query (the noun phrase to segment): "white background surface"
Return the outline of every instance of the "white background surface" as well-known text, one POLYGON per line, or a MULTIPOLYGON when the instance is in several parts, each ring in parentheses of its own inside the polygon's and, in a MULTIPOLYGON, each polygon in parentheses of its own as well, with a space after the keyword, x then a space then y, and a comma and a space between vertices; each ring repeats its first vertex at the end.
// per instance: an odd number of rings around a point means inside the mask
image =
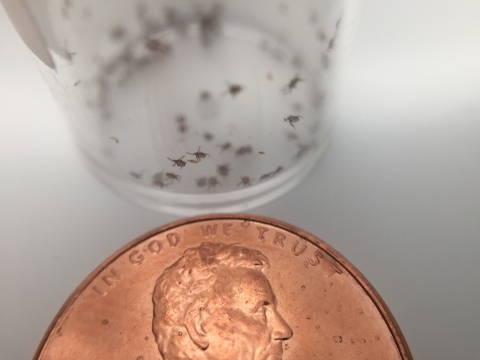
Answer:
MULTIPOLYGON (((297 188, 282 198, 251 212, 289 222, 325 240, 352 262, 373 284, 394 314, 416 359, 480 359, 480 155, 480 2, 473 0, 367 0, 347 67, 339 100, 340 114, 330 147, 311 175, 297 188)), ((76 286, 104 259, 127 242, 153 228, 171 221, 176 217, 151 212, 126 202, 95 180, 80 163, 59 112, 30 55, 0 7, 0 359, 29 359, 57 311, 76 286)))

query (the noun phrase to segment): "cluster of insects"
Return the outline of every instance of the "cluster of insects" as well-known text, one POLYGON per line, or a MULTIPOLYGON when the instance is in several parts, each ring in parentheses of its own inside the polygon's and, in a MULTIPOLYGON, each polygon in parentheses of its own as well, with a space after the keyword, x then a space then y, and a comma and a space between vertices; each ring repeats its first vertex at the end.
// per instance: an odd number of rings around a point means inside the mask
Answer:
POLYGON ((188 131, 188 127, 186 123, 186 119, 185 116, 181 115, 178 115, 176 118, 177 128, 178 132, 183 134, 187 132, 188 131))
POLYGON ((200 162, 207 157, 209 157, 209 154, 201 151, 201 149, 200 145, 197 151, 192 153, 188 152, 186 154, 195 156, 195 159, 191 159, 183 160, 185 156, 185 155, 177 159, 172 159, 167 157, 167 159, 171 161, 173 163, 172 166, 174 167, 176 166, 180 168, 180 170, 184 167, 186 166, 187 162, 194 163, 196 164, 200 162))
MULTIPOLYGON (((163 188, 181 181, 181 176, 172 172, 158 172, 153 175, 152 180, 152 185, 163 188)), ((198 151, 191 153, 187 152, 187 154, 195 157, 195 159, 190 159, 184 160, 185 155, 177 159, 166 158, 173 163, 172 166, 181 168, 185 167, 187 162, 198 163, 211 155, 201 151, 201 147, 199 145, 198 151)), ((216 176, 214 176, 196 178, 195 183, 197 187, 210 189, 223 185, 216 176)), ((229 176, 232 169, 228 163, 217 165, 216 169, 219 176, 225 178, 229 176)), ((261 176, 259 182, 272 178, 282 171, 284 167, 280 166, 275 170, 261 176)), ((237 187, 241 186, 246 187, 252 185, 252 179, 248 176, 241 176, 240 180, 237 184, 237 187)), ((131 171, 130 175, 137 179, 141 179, 142 174, 131 171)), ((246 146, 244 147, 240 147, 240 154, 244 152, 246 147, 250 153, 252 151, 251 146, 246 146)), ((229 144, 228 148, 232 147, 230 143, 229 144)), ((264 152, 260 152, 258 153, 265 154, 264 152)), ((227 147, 225 143, 223 147, 227 147)))
POLYGON ((177 174, 169 172, 164 173, 162 172, 157 172, 159 173, 155 173, 152 177, 152 185, 162 188, 166 187, 173 184, 175 182, 180 182, 181 180, 181 176, 177 174))
POLYGON ((209 177, 204 177, 196 179, 196 183, 197 187, 201 188, 206 187, 209 189, 213 187, 216 187, 221 185, 221 184, 217 178, 213 176, 209 177))
MULTIPOLYGON (((282 89, 283 93, 289 93, 293 90, 297 88, 298 83, 306 80, 301 78, 299 74, 295 74, 282 89)), ((237 96, 240 92, 244 91, 244 87, 239 84, 228 83, 228 87, 222 94, 224 95, 229 94, 233 97, 237 96)), ((293 123, 299 122, 303 117, 299 115, 290 115, 283 120, 289 123, 294 129, 295 127, 293 123)), ((251 152, 251 147, 245 146, 239 149, 238 148, 236 155, 240 156, 247 154, 251 152)), ((203 101, 208 101, 211 97, 211 93, 203 89, 200 93, 200 99, 203 101)), ((209 133, 204 133, 204 137, 207 142, 213 140, 213 134, 209 133)), ((222 151, 227 150, 231 148, 231 144, 227 142, 221 145, 222 151)), ((302 105, 298 102, 293 104, 293 108, 298 111, 302 110, 302 105)), ((273 75, 269 72, 266 77, 270 80, 273 80, 273 75)))
MULTIPOLYGON (((223 6, 217 3, 205 8, 195 8, 191 11, 183 13, 173 7, 167 7, 163 9, 163 20, 157 16, 153 16, 144 3, 140 3, 136 9, 137 16, 141 33, 136 35, 127 27, 122 24, 117 24, 109 30, 108 36, 112 42, 121 45, 121 50, 112 58, 100 62, 98 76, 96 83, 97 88, 92 98, 88 102, 91 106, 99 108, 102 118, 107 119, 111 117, 111 111, 108 107, 110 88, 125 83, 128 77, 140 68, 160 60, 173 51, 173 44, 161 37, 161 32, 167 27, 171 28, 181 35, 185 35, 188 27, 192 22, 198 25, 200 39, 205 47, 210 45, 214 39, 220 35, 222 30, 223 6)), ((232 96, 236 96, 244 88, 239 84, 230 84, 227 90, 232 96)), ((67 19, 70 8, 70 0, 66 0, 62 9, 64 18, 67 19)), ((185 124, 179 124, 179 132, 184 133, 189 129, 185 124)), ((76 81, 74 86, 78 85, 81 81, 76 81)))
POLYGON ((262 175, 259 180, 260 182, 271 179, 272 178, 277 175, 284 170, 282 166, 278 166, 276 170, 270 172, 262 175))
MULTIPOLYGON (((198 164, 204 159, 211 156, 208 153, 201 151, 201 146, 194 152, 185 152, 195 158, 191 159, 185 159, 185 155, 179 158, 168 158, 172 163, 172 167, 179 167, 181 169, 187 165, 187 162, 198 164)), ((221 152, 233 150, 234 155, 239 157, 253 153, 253 149, 251 145, 244 145, 234 149, 231 142, 227 141, 217 145, 221 152)), ((205 176, 196 179, 195 183, 197 187, 210 189, 223 185, 217 176, 205 176)), ((295 74, 283 88, 285 93, 289 93, 296 89, 300 82, 306 81, 298 74, 295 74)), ((224 178, 228 177, 233 169, 227 163, 217 165, 216 171, 220 178, 224 178)), ((170 184, 174 181, 180 181, 180 178, 170 173, 165 173, 162 178, 157 179, 157 185, 163 185, 170 184)), ((228 88, 223 94, 229 94, 234 97, 244 90, 243 86, 239 84, 228 83, 228 88)), ((260 176, 260 182, 270 179, 277 175, 284 169, 281 165, 274 170, 260 176)), ((176 118, 179 132, 185 132, 187 128, 185 116, 179 114, 176 118)), ((287 122, 295 129, 295 124, 304 118, 300 115, 290 115, 283 119, 287 122)), ((242 175, 236 187, 246 187, 251 185, 253 181, 251 177, 242 175)), ((202 90, 199 94, 200 101, 210 101, 212 94, 206 90, 202 90)), ((299 158, 309 149, 300 147, 294 158, 299 158)), ((212 133, 204 132, 203 135, 205 141, 212 141, 214 137, 212 133)), ((290 132, 288 135, 291 140, 296 140, 298 135, 294 132, 290 132)), ((260 150, 258 153, 263 155, 266 153, 260 150)), ((301 105, 297 105, 296 109, 301 109, 301 105)))
MULTIPOLYGON (((181 176, 172 172, 158 172, 152 175, 152 185, 162 189, 182 180, 181 176)), ((218 178, 215 176, 206 176, 195 179, 195 183, 197 187, 202 188, 206 187, 208 189, 214 188, 222 185, 218 178)), ((260 177, 259 182, 271 179, 283 171, 283 167, 279 166, 276 170, 266 173, 260 177)), ((240 180, 237 184, 237 188, 241 186, 246 187, 251 186, 253 181, 249 176, 241 176, 240 180)), ((138 172, 130 171, 129 174, 136 179, 142 179, 143 174, 138 172)), ((224 177, 227 176, 222 171, 218 171, 220 175, 224 177)), ((227 168, 228 173, 231 169, 227 168)))
MULTIPOLYGON (((301 78, 299 74, 297 74, 284 86, 283 91, 285 93, 289 93, 296 88, 299 82, 305 81, 305 80, 301 78)), ((288 117, 284 118, 284 121, 287 122, 295 129, 295 126, 292 124, 299 122, 303 117, 299 115, 289 115, 288 117)), ((295 103, 293 106, 296 111, 303 109, 300 103, 295 103)))
MULTIPOLYGON (((122 26, 116 26, 107 33, 113 43, 124 44, 125 49, 114 59, 100 64, 104 77, 98 80, 99 88, 99 103, 106 108, 108 86, 112 86, 109 76, 118 71, 132 72, 131 66, 142 66, 156 59, 152 54, 156 56, 164 56, 173 50, 173 45, 159 36, 166 26, 183 35, 191 34, 190 24, 194 23, 203 45, 207 46, 222 33, 223 7, 218 3, 206 8, 198 7, 186 13, 171 7, 163 8, 164 19, 160 27, 148 19, 149 14, 146 10, 142 15, 144 31, 141 37, 132 36, 131 30, 122 26), (132 42, 141 42, 146 55, 138 56, 132 42)), ((198 135, 205 149, 213 155, 213 160, 208 153, 201 150, 201 146, 194 152, 183 152, 176 155, 181 157, 167 157, 172 167, 165 166, 173 172, 158 172, 152 175, 152 185, 163 188, 182 181, 182 176, 172 171, 176 171, 184 176, 184 184, 187 179, 186 173, 193 166, 186 163, 199 164, 204 160, 208 161, 196 168, 200 169, 216 158, 215 154, 227 152, 231 163, 234 169, 225 160, 217 165, 212 165, 210 176, 197 175, 192 177, 190 181, 200 188, 212 189, 230 184, 239 187, 247 187, 273 178, 285 169, 281 166, 260 176, 265 171, 275 168, 270 165, 254 175, 255 179, 249 176, 239 176, 244 174, 237 163, 245 160, 238 158, 254 153, 254 146, 237 144, 233 146, 231 142, 221 138, 219 133, 212 128, 210 132, 194 128, 194 122, 187 122, 186 115, 177 115, 173 127, 180 134, 193 133, 198 135), (180 172, 186 165, 190 166, 187 170, 180 172), (213 145, 219 149, 212 151, 213 145)), ((294 150, 286 158, 293 156, 290 161, 300 159, 311 149, 311 145, 300 144, 299 134, 306 121, 303 117, 309 118, 304 111, 307 103, 294 102, 298 91, 309 85, 307 75, 302 69, 307 60, 298 55, 291 55, 273 43, 265 40, 260 43, 261 48, 275 59, 281 62, 290 61, 295 70, 287 77, 281 80, 279 74, 265 71, 266 79, 271 82, 269 86, 276 86, 275 81, 280 82, 275 91, 289 99, 291 108, 277 116, 274 120, 292 143, 287 145, 294 150), (282 117, 286 124, 281 124, 282 117), (296 71, 304 73, 297 73, 291 76, 296 71)), ((218 97, 225 96, 227 103, 230 99, 241 99, 249 93, 249 83, 227 82, 224 88, 220 87, 217 93, 199 88, 195 95, 195 103, 206 108, 218 103, 218 97)), ((335 33, 318 30, 317 37, 323 44, 321 62, 326 69, 329 65, 330 59, 329 53, 336 47, 341 20, 337 21, 335 33)), ((288 5, 280 3, 277 10, 282 15, 287 16, 290 11, 288 5)), ((147 178, 143 173, 131 171, 130 175, 136 179, 147 178)), ((318 22, 318 14, 313 14, 310 19, 311 24, 318 22)), ((109 137, 114 143, 119 144, 118 137, 109 137)), ((255 149, 256 154, 265 155, 265 152, 255 149)), ((179 136, 180 141, 185 141, 185 136, 179 136)), ((189 150, 193 151, 196 147, 194 143, 189 150)), ((80 80, 73 85, 80 85, 80 80)), ((121 137, 122 142, 119 147, 125 143, 121 137)), ((250 158, 244 158, 247 163, 250 158)))

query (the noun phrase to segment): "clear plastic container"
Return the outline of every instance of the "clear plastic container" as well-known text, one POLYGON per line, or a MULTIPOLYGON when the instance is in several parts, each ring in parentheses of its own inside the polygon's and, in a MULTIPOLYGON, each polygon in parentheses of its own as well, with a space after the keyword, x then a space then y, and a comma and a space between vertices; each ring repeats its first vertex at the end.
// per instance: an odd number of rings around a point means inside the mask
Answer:
MULTIPOLYGON (((41 59, 40 68, 62 107, 86 164, 96 176, 132 201, 153 209, 184 215, 217 211, 241 211, 274 199, 299 183, 313 166, 324 148, 331 126, 331 100, 339 63, 349 40, 353 19, 357 11, 358 1, 308 0, 283 1, 273 0, 131 0, 26 0, 24 11, 30 11, 30 24, 45 45, 46 52, 31 48, 41 59)), ((33 46, 38 48, 39 40, 33 46)))

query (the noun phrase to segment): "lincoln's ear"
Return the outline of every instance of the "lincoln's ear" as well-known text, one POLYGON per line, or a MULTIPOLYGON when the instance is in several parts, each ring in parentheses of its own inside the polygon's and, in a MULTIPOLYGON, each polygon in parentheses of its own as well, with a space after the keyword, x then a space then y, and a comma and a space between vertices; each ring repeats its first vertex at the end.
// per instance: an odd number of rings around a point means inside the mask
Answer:
POLYGON ((203 350, 207 349, 209 345, 209 341, 208 341, 206 332, 204 330, 201 325, 201 318, 200 309, 196 310, 190 311, 186 314, 185 322, 185 326, 190 337, 194 344, 203 350))

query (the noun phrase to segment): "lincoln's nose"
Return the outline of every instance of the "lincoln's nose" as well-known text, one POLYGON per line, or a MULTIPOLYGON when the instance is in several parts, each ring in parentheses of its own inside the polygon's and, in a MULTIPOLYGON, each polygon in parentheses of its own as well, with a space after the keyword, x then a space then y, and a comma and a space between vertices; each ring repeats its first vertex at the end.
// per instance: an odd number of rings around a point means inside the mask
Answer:
POLYGON ((275 317, 273 327, 274 330, 272 334, 275 340, 286 340, 292 337, 293 333, 292 329, 290 327, 280 314, 276 311, 275 312, 275 317))

